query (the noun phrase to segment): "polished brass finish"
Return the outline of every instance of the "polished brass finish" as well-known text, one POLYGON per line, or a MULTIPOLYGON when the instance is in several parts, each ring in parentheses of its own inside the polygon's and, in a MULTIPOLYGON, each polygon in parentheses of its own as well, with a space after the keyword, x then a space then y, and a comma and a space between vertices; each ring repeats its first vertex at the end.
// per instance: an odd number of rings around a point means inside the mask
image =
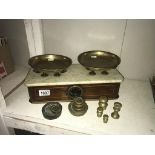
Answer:
POLYGON ((71 114, 75 116, 80 116, 84 115, 87 111, 88 109, 88 105, 87 105, 82 97, 77 97, 73 99, 73 102, 72 100, 68 106, 68 108, 71 114))
POLYGON ((105 109, 106 111, 106 109, 108 105, 107 101, 108 103, 108 98, 105 96, 101 96, 99 99, 99 104, 98 102, 99 107, 102 107, 104 111, 105 109))
POLYGON ((121 110, 122 104, 119 102, 115 102, 114 105, 113 110, 114 108, 114 112, 111 113, 111 117, 115 119, 119 119, 120 116, 118 112, 121 110))
POLYGON ((77 97, 81 97, 83 94, 83 90, 80 86, 76 85, 74 85, 70 87, 69 88, 67 91, 67 96, 68 96, 72 99, 77 97))
POLYGON ((106 109, 108 105, 108 103, 104 102, 106 103, 102 102, 100 102, 98 103, 99 107, 102 107, 104 111, 105 109, 106 111, 106 109))
POLYGON ((119 119, 120 116, 118 112, 114 110, 115 111, 111 113, 111 117, 115 119, 119 119))
POLYGON ((106 114, 104 114, 103 117, 103 122, 105 123, 109 122, 108 121, 109 116, 106 114))
POLYGON ((100 102, 108 103, 106 102, 108 102, 108 98, 105 96, 100 96, 99 101, 100 102))
POLYGON ((95 74, 91 71, 95 71, 99 70, 104 74, 108 74, 107 70, 108 71, 110 69, 114 69, 119 65, 121 60, 120 59, 118 56, 112 53, 104 51, 98 50, 91 50, 93 51, 88 51, 80 54, 78 57, 78 59, 79 63, 89 70, 90 70, 92 74, 95 74))
POLYGON ((98 107, 97 110, 97 117, 102 117, 103 112, 103 108, 102 107, 98 107))
POLYGON ((46 54, 44 55, 40 55, 32 57, 29 59, 28 64, 33 68, 35 72, 52 72, 50 71, 58 73, 62 72, 68 68, 72 63, 72 60, 69 58, 65 56, 61 55, 50 54, 46 54))

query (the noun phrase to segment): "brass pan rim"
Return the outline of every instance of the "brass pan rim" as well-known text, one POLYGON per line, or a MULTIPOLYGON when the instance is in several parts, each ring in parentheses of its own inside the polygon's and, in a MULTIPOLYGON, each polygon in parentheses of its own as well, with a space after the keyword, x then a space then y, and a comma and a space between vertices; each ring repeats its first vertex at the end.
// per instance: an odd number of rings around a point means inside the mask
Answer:
POLYGON ((53 54, 44 54, 42 55, 37 55, 32 57, 28 60, 28 64, 34 69, 41 71, 61 71, 67 69, 72 63, 72 62, 71 58, 68 57, 63 55, 53 54), (41 66, 39 63, 42 62, 46 62, 46 66, 45 68, 45 66, 41 66), (60 63, 61 61, 62 63, 62 64, 60 63), (49 62, 49 65, 47 65, 48 64, 49 62), (37 65, 39 64, 40 66, 37 65))
POLYGON ((78 62, 87 69, 89 70, 93 70, 97 71, 98 70, 102 70, 106 71, 107 70, 114 69, 119 65, 121 61, 120 57, 115 54, 112 53, 107 51, 99 50, 90 50, 85 52, 84 52, 79 55, 78 58, 78 62), (87 55, 90 56, 99 56, 97 57, 101 56, 105 56, 105 58, 107 57, 111 57, 116 60, 117 63, 113 65, 110 65, 113 67, 106 67, 108 66, 104 67, 100 66, 96 67, 93 66, 91 62, 90 61, 90 65, 89 62, 83 61, 82 60, 84 56, 87 57, 87 55))

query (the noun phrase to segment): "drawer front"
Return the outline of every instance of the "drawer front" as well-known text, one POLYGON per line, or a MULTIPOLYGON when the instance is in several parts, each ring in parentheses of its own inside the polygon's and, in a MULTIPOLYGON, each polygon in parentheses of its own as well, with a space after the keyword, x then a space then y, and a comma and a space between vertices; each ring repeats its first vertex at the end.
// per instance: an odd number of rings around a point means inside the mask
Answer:
POLYGON ((71 85, 53 86, 42 86, 32 87, 28 87, 28 90, 30 98, 30 102, 47 101, 58 101, 56 100, 63 101, 67 101, 71 100, 71 97, 69 97, 68 92, 70 87, 76 86, 80 87, 82 90, 82 97, 85 99, 99 99, 99 97, 104 95, 108 97, 110 99, 114 99, 118 98, 119 89, 120 85, 120 83, 114 83, 110 84, 111 83, 107 84, 91 84, 75 85, 71 85))

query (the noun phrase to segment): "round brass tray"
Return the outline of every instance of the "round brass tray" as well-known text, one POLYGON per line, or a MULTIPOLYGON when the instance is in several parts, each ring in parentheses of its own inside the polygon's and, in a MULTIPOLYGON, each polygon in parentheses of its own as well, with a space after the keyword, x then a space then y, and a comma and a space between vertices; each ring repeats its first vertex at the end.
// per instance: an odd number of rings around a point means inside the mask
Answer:
POLYGON ((101 71, 106 74, 106 71, 110 69, 115 69, 120 63, 120 58, 116 55, 112 53, 104 51, 96 50, 91 50, 93 51, 89 51, 82 53, 78 56, 78 60, 80 64, 84 66, 86 69, 90 70, 92 74, 96 74, 93 72, 98 70, 101 71))
POLYGON ((47 74, 47 72, 55 72, 57 74, 65 72, 68 67, 72 64, 72 60, 69 58, 65 56, 61 55, 49 54, 44 54, 46 55, 41 55, 35 56, 29 59, 28 64, 33 68, 35 72, 42 72, 43 74, 43 76, 47 74))

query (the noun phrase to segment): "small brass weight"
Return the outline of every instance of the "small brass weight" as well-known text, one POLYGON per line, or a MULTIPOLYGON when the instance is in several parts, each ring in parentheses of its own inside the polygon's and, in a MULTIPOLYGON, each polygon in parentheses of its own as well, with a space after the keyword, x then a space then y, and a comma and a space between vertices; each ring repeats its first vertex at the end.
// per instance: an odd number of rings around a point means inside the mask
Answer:
POLYGON ((101 96, 99 99, 99 104, 98 102, 99 107, 97 109, 97 117, 102 117, 103 111, 106 110, 106 109, 108 105, 107 101, 108 103, 108 100, 106 96, 101 96))
POLYGON ((108 105, 107 101, 108 103, 108 98, 105 96, 101 96, 99 99, 99 104, 98 102, 99 107, 102 107, 104 111, 105 109, 106 111, 106 109, 108 105))
POLYGON ((82 97, 77 97, 73 99, 73 102, 72 100, 68 106, 68 108, 71 114, 75 116, 80 116, 84 115, 87 111, 88 110, 88 106, 82 97))
POLYGON ((114 112, 111 113, 111 117, 115 119, 119 119, 120 116, 118 112, 121 110, 122 106, 123 105, 119 102, 115 102, 114 105, 113 110, 114 108, 114 112))
POLYGON ((103 122, 105 123, 109 122, 108 121, 109 116, 106 114, 104 114, 103 117, 103 122))
POLYGON ((98 107, 97 110, 97 117, 102 117, 103 112, 103 108, 102 107, 98 107))

